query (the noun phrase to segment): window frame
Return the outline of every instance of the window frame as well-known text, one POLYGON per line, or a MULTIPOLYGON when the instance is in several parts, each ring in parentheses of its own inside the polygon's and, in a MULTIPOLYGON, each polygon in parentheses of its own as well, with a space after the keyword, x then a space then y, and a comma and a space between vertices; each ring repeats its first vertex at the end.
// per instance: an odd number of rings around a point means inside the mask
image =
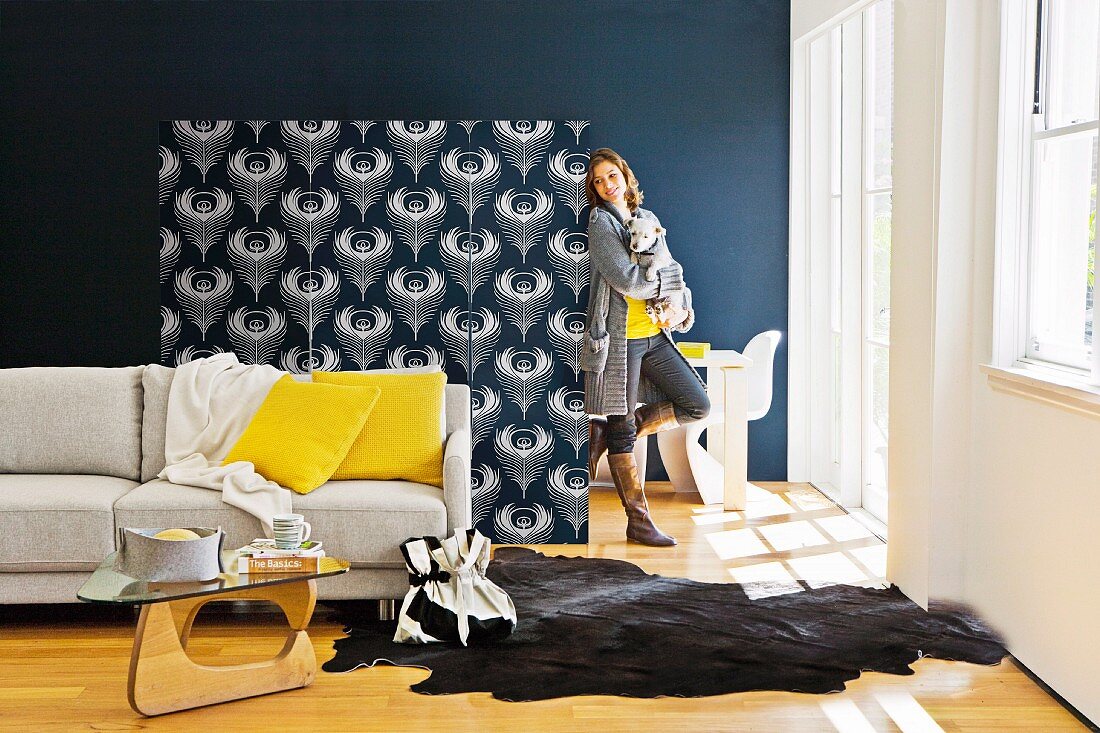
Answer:
MULTIPOLYGON (((1036 127, 1043 122, 1041 105, 1046 84, 1045 73, 1038 73, 1040 10, 1043 0, 1005 0, 1001 4, 1000 89, 997 156, 996 247, 994 291, 994 326, 991 364, 982 367, 991 378, 1010 379, 1015 373, 1030 389, 1043 382, 1056 386, 1061 394, 1069 384, 1091 394, 1100 394, 1100 346, 1094 334, 1091 364, 1083 369, 1029 357, 1029 330, 1030 244, 1034 235, 1032 213, 1034 209, 1032 154, 1037 137, 1050 138, 1050 132, 1036 127)), ((1068 134, 1100 126, 1094 121, 1055 129, 1068 134)))

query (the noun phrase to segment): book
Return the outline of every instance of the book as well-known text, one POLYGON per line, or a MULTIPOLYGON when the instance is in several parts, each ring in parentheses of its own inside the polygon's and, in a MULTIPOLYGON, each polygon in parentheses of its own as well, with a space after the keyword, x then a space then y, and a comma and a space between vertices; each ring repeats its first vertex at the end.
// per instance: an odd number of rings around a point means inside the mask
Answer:
POLYGON ((238 559, 238 574, 289 573, 315 573, 319 571, 322 555, 262 557, 251 555, 241 555, 238 559))
POLYGON ((711 344, 708 342, 688 342, 684 341, 676 344, 681 353, 688 358, 705 358, 711 349, 711 344))
POLYGON ((273 539, 259 538, 238 550, 239 553, 265 557, 288 556, 324 555, 321 542, 309 540, 304 542, 297 548, 283 549, 277 547, 273 539))

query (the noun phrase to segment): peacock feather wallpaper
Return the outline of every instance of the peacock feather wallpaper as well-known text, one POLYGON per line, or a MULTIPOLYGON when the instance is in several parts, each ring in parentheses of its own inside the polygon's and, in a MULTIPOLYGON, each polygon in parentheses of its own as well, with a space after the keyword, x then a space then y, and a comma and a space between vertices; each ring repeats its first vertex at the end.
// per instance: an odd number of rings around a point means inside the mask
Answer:
POLYGON ((161 363, 173 366, 217 352, 234 351, 241 362, 270 364, 294 373, 441 365, 451 382, 470 385, 473 423, 473 516, 477 528, 497 543, 586 543, 588 535, 587 425, 579 360, 588 289, 587 217, 585 191, 587 121, 268 121, 165 121, 160 125, 160 205, 161 363))

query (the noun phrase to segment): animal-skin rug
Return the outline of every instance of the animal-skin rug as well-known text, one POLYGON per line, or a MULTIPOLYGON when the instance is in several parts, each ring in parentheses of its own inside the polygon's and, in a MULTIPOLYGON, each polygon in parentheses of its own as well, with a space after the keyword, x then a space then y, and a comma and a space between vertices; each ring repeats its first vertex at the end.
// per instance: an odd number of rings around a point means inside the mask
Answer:
POLYGON ((644 697, 713 695, 752 690, 776 690, 815 693, 838 692, 865 670, 909 676, 912 663, 923 656, 989 665, 997 664, 1007 653, 999 636, 963 607, 934 606, 927 613, 892 586, 885 589, 840 585, 812 588, 803 582, 801 591, 765 597, 767 588, 650 575, 631 563, 613 559, 550 557, 526 548, 501 547, 488 566, 487 576, 511 595, 519 622, 513 634, 501 641, 465 648, 457 644, 406 645, 392 642, 395 624, 370 619, 376 604, 336 603, 337 620, 346 624, 348 637, 334 641, 336 656, 322 666, 326 672, 345 672, 380 663, 429 669, 433 674, 410 688, 421 694, 488 692, 501 700, 524 701, 592 694, 644 697))

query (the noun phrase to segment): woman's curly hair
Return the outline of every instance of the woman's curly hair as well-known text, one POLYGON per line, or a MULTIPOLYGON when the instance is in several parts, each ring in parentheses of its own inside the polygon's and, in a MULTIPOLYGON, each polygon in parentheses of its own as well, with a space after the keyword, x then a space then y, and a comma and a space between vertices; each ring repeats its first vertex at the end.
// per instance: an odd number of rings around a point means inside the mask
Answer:
POLYGON ((639 183, 626 161, 611 148, 600 148, 590 153, 589 165, 586 177, 586 191, 587 201, 590 207, 594 207, 600 204, 603 200, 597 191, 593 180, 594 176, 594 166, 600 162, 607 161, 617 166, 621 171, 627 187, 625 198, 630 212, 634 214, 642 202, 644 197, 643 193, 639 188, 639 183))

